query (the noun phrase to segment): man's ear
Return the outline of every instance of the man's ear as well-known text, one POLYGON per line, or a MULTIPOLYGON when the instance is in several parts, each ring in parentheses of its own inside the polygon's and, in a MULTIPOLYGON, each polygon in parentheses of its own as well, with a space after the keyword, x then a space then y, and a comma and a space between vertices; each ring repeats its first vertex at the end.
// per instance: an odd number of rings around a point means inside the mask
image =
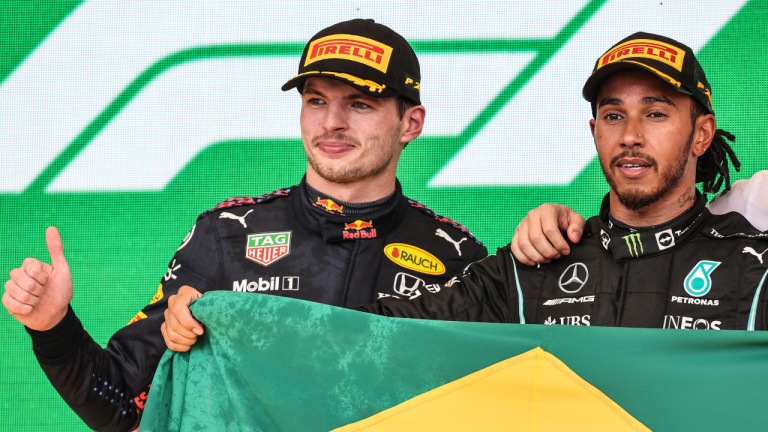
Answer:
POLYGON ((714 115, 710 114, 708 114, 698 117, 694 125, 694 135, 691 150, 694 155, 698 157, 704 154, 704 153, 710 146, 716 131, 716 121, 714 115))
POLYGON ((421 134, 425 119, 425 108, 421 105, 417 105, 411 107, 406 110, 403 116, 404 130, 399 142, 405 144, 417 138, 421 134))

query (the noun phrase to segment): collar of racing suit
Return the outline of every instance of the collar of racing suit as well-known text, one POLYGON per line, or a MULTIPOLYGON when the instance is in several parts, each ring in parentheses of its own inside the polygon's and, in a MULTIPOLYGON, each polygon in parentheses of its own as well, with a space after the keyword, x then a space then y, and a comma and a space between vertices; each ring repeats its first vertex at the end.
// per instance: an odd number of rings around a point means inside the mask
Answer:
POLYGON ((306 184, 306 178, 303 178, 300 186, 295 188, 295 193, 299 194, 293 202, 293 212, 299 223, 305 228, 316 235, 321 236, 326 242, 347 241, 365 239, 371 239, 384 237, 395 230, 403 221, 408 204, 402 193, 401 184, 396 179, 396 189, 393 195, 382 205, 380 210, 363 216, 346 214, 343 206, 326 197, 310 196, 306 184))
POLYGON ((666 223, 658 225, 632 233, 622 232, 613 228, 609 220, 610 209, 609 202, 609 193, 603 199, 597 223, 601 242, 604 250, 613 257, 615 262, 621 262, 655 256, 671 252, 682 245, 695 234, 711 215, 706 206, 706 198, 697 191, 696 201, 690 210, 666 223))

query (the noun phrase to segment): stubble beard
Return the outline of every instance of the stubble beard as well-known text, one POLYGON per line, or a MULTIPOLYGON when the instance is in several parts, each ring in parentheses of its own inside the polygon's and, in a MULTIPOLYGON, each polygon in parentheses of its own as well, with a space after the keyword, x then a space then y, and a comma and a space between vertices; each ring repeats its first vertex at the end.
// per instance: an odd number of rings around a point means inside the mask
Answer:
POLYGON ((370 145, 367 151, 375 156, 370 159, 361 161, 357 164, 349 164, 331 161, 319 161, 310 149, 318 141, 330 139, 349 143, 361 148, 360 142, 355 138, 342 134, 326 134, 314 137, 310 144, 304 143, 308 161, 313 170, 322 178, 330 182, 341 184, 353 183, 376 177, 382 173, 389 165, 395 153, 394 148, 398 144, 400 135, 396 129, 370 145), (386 147, 385 151, 377 151, 386 147))
POLYGON ((616 169, 615 163, 620 159, 626 157, 631 157, 642 158, 652 163, 654 170, 658 171, 658 163, 654 158, 639 151, 626 151, 614 157, 610 162, 608 170, 602 162, 600 165, 604 175, 611 188, 616 195, 620 203, 629 210, 636 211, 653 204, 661 199, 667 192, 678 184, 684 174, 688 161, 688 157, 692 144, 694 136, 694 130, 692 130, 687 143, 677 155, 675 159, 668 169, 661 173, 658 187, 654 190, 647 192, 635 187, 629 187, 622 191, 619 190, 612 171, 616 169))

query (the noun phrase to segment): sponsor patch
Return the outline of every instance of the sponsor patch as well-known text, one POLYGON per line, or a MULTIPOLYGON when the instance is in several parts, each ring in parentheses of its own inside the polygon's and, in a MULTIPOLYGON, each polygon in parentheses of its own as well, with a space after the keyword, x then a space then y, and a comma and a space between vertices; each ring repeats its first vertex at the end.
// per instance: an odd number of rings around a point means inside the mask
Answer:
POLYGON ((182 241, 182 244, 178 247, 177 251, 178 251, 185 247, 189 242, 193 236, 195 231, 196 225, 196 223, 182 241))
POLYGON ((388 66, 393 49, 389 46, 374 40, 360 36, 345 34, 336 34, 327 36, 316 40, 310 43, 304 65, 305 67, 317 61, 331 59, 343 59, 352 61, 366 65, 385 73, 387 72, 388 66))
POLYGON ((373 228, 372 220, 368 221, 357 220, 354 222, 349 224, 345 223, 345 227, 343 233, 343 239, 356 239, 377 238, 376 228, 373 228), (371 228, 368 230, 364 229, 371 228))
POLYGON ((290 245, 291 231, 286 232, 278 232, 251 234, 247 236, 246 254, 246 258, 262 265, 267 266, 282 258, 290 253, 290 245))
POLYGON ((156 293, 151 300, 149 304, 153 304, 161 300, 164 296, 162 288, 162 283, 160 283, 158 289, 156 293))
POLYGON ((250 292, 277 291, 281 289, 285 291, 299 291, 299 277, 294 276, 282 277, 282 285, 281 282, 281 277, 277 276, 275 277, 259 278, 258 280, 248 281, 247 279, 243 279, 240 281, 233 281, 233 286, 232 290, 236 292, 250 292))
POLYGON ((328 211, 332 213, 336 212, 343 213, 343 206, 340 206, 330 199, 320 199, 320 197, 317 197, 317 201, 314 205, 317 207, 321 207, 328 211))
POLYGON ((420 90, 420 82, 416 81, 416 78, 411 76, 410 75, 406 73, 405 76, 405 80, 404 85, 409 86, 413 89, 419 92, 419 96, 421 95, 420 90))
POLYGON ((181 265, 180 264, 176 265, 176 259, 174 259, 171 264, 167 269, 167 273, 165 274, 163 278, 166 282, 170 280, 171 279, 175 279, 177 278, 176 274, 173 273, 181 267, 181 265))
POLYGON ((581 316, 570 316, 560 317, 558 322, 558 318, 553 319, 550 315, 544 322, 545 325, 553 325, 557 324, 561 325, 582 326, 590 326, 590 315, 585 315, 581 316))
POLYGON ((712 281, 709 275, 722 263, 720 262, 702 260, 689 272, 684 281, 684 287, 686 292, 693 297, 700 297, 706 295, 710 290, 712 286, 712 281))
POLYGON ((756 250, 754 248, 747 246, 742 251, 742 253, 748 253, 757 257, 761 265, 762 263, 763 265, 763 256, 767 251, 768 253, 768 249, 764 250, 763 252, 758 254, 756 250))
POLYGON ((719 306, 719 300, 715 299, 716 300, 696 298, 692 298, 680 296, 672 296, 671 302, 675 303, 690 304, 694 305, 711 306, 719 306))
POLYGON ((712 322, 705 319, 698 319, 690 317, 665 315, 664 320, 663 328, 668 329, 683 329, 706 330, 720 330, 721 321, 713 320, 712 322))
POLYGON ((454 246, 458 254, 458 257, 462 255, 460 247, 460 244, 467 239, 466 237, 459 239, 461 240, 456 241, 451 238, 444 230, 438 228, 435 235, 444 239, 450 243, 454 246))
POLYGON ((659 250, 663 250, 671 247, 675 245, 675 241, 674 236, 671 229, 669 229, 655 234, 659 250))
POLYGON ((393 285, 393 290, 395 293, 410 299, 414 299, 422 295, 418 288, 425 286, 425 281, 417 277, 400 271, 395 277, 393 285))
POLYGON ((243 228, 247 228, 247 224, 245 221, 245 217, 252 212, 253 212, 253 209, 251 209, 242 216, 238 216, 230 212, 224 212, 220 213, 219 219, 231 219, 239 221, 242 224, 243 228))
POLYGON ((566 298, 554 299, 548 300, 543 303, 544 306, 552 306, 564 303, 568 304, 579 303, 594 302, 595 296, 590 294, 589 296, 585 296, 577 298, 566 298))
POLYGON ((358 220, 354 222, 349 224, 345 223, 345 230, 349 230, 351 229, 356 230, 360 230, 366 228, 373 228, 372 220, 367 222, 360 220, 358 220))
POLYGON ((570 294, 574 294, 581 290, 588 280, 589 272, 585 264, 578 262, 580 263, 575 263, 568 266, 561 275, 558 281, 558 285, 563 292, 570 294))
POLYGON ((601 229, 600 233, 602 246, 605 250, 609 250, 609 246, 611 239, 609 235, 603 230, 601 229))
POLYGON ((130 325, 142 319, 148 318, 147 317, 147 315, 140 311, 126 324, 129 325, 130 325))
POLYGON ((433 255, 426 251, 410 245, 399 243, 388 244, 384 249, 385 255, 392 261, 399 265, 408 269, 427 274, 436 275, 445 273, 446 269, 442 262, 433 255))
POLYGON ((640 233, 633 233, 622 237, 625 241, 629 251, 631 257, 637 258, 644 253, 642 242, 640 237, 640 233), (637 250, 639 245, 639 251, 637 250))
POLYGON ((684 51, 674 46, 660 41, 645 39, 636 39, 620 44, 602 56, 598 62, 597 69, 611 63, 617 62, 629 58, 646 58, 656 60, 666 64, 674 68, 678 71, 682 71, 683 63, 685 55, 684 51))

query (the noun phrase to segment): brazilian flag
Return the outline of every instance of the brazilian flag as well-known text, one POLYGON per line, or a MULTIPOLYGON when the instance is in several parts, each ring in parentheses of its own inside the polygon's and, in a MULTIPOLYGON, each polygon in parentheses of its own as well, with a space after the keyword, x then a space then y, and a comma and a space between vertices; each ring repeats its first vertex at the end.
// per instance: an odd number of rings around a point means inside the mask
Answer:
POLYGON ((294 299, 234 292, 209 292, 191 306, 194 314, 207 330, 189 353, 166 353, 155 376, 140 431, 377 431, 741 431, 764 430, 768 424, 768 333, 739 331, 700 331, 446 322, 389 318, 294 299))

